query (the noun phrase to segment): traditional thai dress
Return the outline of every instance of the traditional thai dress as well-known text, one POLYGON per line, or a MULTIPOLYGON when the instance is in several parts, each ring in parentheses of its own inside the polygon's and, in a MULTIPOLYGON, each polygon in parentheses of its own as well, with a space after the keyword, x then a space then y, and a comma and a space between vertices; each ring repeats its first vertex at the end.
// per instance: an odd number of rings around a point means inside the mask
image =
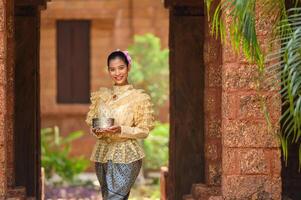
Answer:
POLYGON ((102 195, 104 200, 119 200, 128 199, 130 190, 138 175, 142 164, 142 159, 145 155, 143 150, 138 141, 138 139, 145 139, 154 125, 154 116, 153 105, 150 97, 144 90, 134 88, 132 84, 128 84, 121 86, 113 85, 112 88, 101 87, 98 91, 91 93, 91 102, 90 109, 87 115, 86 121, 89 126, 92 127, 92 118, 99 117, 105 114, 104 110, 108 111, 115 120, 115 125, 119 125, 121 128, 121 132, 113 135, 98 138, 92 152, 90 159, 91 161, 95 162, 96 174, 101 186, 102 195))

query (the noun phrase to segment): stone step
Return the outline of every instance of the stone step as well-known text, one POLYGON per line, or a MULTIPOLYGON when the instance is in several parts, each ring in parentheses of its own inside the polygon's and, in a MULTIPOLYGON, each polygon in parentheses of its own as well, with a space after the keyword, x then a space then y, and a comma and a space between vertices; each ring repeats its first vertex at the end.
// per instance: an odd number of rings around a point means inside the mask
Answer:
POLYGON ((207 200, 223 200, 222 196, 212 196, 207 200))
POLYGON ((191 192, 194 199, 199 200, 209 200, 209 198, 213 196, 217 196, 221 195, 221 188, 216 186, 208 186, 205 184, 200 183, 198 184, 193 184, 192 188, 192 192, 191 192))
POLYGON ((183 198, 183 200, 195 200, 192 195, 184 195, 183 198))
POLYGON ((13 188, 12 188, 8 190, 7 198, 5 199, 12 200, 25 200, 26 198, 26 191, 25 187, 18 186, 13 188))

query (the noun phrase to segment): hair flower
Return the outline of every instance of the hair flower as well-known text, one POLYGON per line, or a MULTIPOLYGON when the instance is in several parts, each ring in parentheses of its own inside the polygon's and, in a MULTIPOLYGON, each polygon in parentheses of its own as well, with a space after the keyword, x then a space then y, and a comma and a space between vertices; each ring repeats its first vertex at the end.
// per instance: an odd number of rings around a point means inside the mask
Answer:
POLYGON ((130 65, 132 60, 131 58, 128 51, 122 51, 125 55, 129 63, 130 65))

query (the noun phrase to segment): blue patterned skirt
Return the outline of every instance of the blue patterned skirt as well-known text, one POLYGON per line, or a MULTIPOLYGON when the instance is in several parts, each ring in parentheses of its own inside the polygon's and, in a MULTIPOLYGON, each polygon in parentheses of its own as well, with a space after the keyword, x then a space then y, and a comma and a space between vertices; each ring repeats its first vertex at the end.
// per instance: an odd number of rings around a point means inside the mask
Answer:
POLYGON ((95 168, 97 177, 100 184, 103 200, 127 200, 129 196, 131 188, 133 185, 138 175, 142 165, 142 161, 141 159, 128 164, 114 163, 110 160, 106 163, 95 162, 95 168))

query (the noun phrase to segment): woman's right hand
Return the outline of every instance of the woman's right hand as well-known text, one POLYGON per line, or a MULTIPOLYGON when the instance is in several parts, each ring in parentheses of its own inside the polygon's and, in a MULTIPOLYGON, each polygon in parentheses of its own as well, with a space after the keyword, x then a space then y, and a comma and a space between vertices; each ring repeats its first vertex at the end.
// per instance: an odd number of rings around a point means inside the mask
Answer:
POLYGON ((112 131, 110 129, 96 128, 92 128, 91 131, 93 134, 94 135, 98 138, 101 138, 103 136, 108 136, 112 134, 112 131))
POLYGON ((91 128, 90 132, 95 136, 98 138, 99 138, 103 135, 100 134, 99 128, 91 128))

